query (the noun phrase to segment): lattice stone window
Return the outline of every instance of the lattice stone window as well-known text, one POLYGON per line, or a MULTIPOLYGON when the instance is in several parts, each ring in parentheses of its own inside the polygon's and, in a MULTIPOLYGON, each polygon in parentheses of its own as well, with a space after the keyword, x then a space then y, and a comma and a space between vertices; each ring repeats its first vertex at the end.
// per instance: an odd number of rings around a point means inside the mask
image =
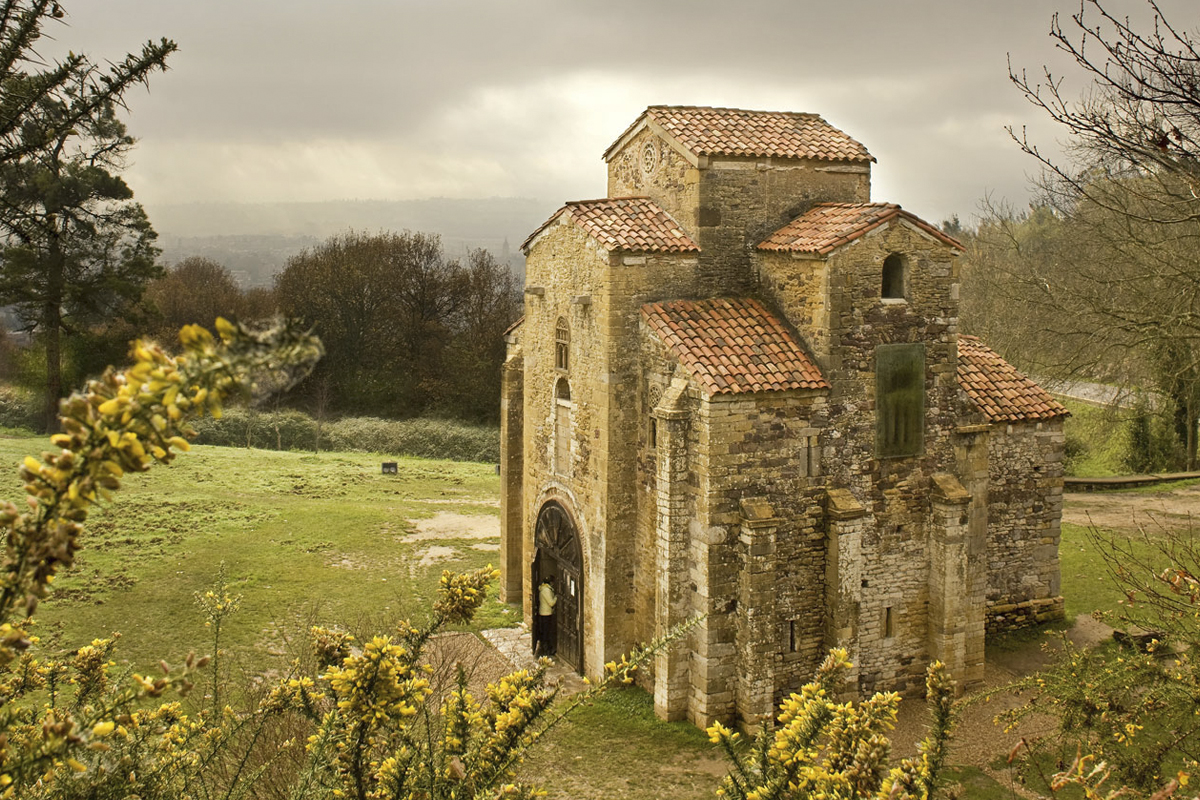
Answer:
POLYGON ((661 403, 662 391, 660 386, 649 386, 647 397, 647 407, 650 413, 648 418, 647 439, 647 445, 648 449, 653 450, 657 449, 658 437, 658 420, 652 416, 654 409, 661 403))
POLYGON ((898 253, 892 253, 884 260, 882 272, 881 295, 882 299, 896 299, 903 300, 906 296, 906 258, 898 253))
POLYGON ((555 335, 555 368, 562 370, 568 370, 569 366, 569 356, 570 334, 569 328, 565 318, 560 317, 557 321, 555 335))
POLYGON ((924 444, 925 346, 921 343, 880 345, 876 350, 876 455, 881 458, 912 456, 922 453, 924 444))

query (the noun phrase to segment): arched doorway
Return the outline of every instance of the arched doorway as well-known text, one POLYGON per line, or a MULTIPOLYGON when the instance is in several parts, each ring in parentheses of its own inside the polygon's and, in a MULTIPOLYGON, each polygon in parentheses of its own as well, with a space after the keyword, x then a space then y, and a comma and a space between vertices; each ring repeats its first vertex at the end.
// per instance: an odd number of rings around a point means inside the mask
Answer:
MULTIPOLYGON (((581 548, 577 531, 571 517, 557 501, 550 501, 543 506, 538 516, 535 531, 535 556, 532 568, 533 607, 536 615, 538 604, 537 590, 544 578, 550 579, 558 600, 554 610, 554 623, 557 645, 555 656, 579 672, 583 669, 583 623, 581 610, 583 595, 583 578, 581 548)), ((536 650, 538 644, 536 640, 532 643, 536 650)))

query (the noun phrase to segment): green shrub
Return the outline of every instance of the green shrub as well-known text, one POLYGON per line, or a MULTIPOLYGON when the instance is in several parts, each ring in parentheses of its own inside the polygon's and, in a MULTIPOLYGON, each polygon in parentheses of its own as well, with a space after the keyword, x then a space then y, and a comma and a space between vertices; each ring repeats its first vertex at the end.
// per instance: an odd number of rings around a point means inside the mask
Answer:
POLYGON ((1068 401, 1064 403, 1072 415, 1064 423, 1065 446, 1064 467, 1067 475, 1082 477, 1100 477, 1120 474, 1126 470, 1123 463, 1125 454, 1128 450, 1127 431, 1124 418, 1129 413, 1125 410, 1111 407, 1101 407, 1078 401, 1068 401))
POLYGON ((7 385, 0 385, 0 427, 36 430, 42 423, 42 414, 39 398, 32 392, 15 386, 7 385))
POLYGON ((1128 447, 1122 461, 1124 466, 1136 474, 1173 471, 1181 468, 1183 453, 1171 420, 1153 411, 1144 403, 1139 403, 1127 424, 1128 447))
POLYGON ((499 436, 496 427, 435 419, 389 420, 366 417, 347 418, 322 424, 318 444, 317 421, 299 411, 260 411, 243 408, 226 409, 221 419, 206 418, 195 423, 198 444, 283 450, 355 451, 464 461, 495 462, 499 461, 499 436))

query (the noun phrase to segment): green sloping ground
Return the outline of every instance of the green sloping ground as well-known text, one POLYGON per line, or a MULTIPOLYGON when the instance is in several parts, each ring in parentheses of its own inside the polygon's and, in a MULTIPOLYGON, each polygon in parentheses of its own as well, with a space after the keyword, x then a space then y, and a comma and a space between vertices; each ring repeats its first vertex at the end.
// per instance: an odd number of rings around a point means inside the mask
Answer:
MULTIPOLYGON (((124 636, 119 653, 141 669, 162 659, 177 661, 190 650, 208 651, 208 634, 192 595, 211 587, 224 561, 232 592, 243 595, 241 610, 226 623, 224 649, 248 654, 251 667, 287 650, 284 641, 316 623, 385 630, 397 619, 427 614, 442 569, 470 569, 498 561, 496 537, 479 538, 478 530, 498 530, 498 479, 491 464, 400 459, 398 475, 381 475, 380 457, 367 454, 306 454, 198 446, 169 465, 126 478, 113 503, 95 512, 87 524, 77 565, 58 579, 55 594, 38 609, 39 635, 52 645, 73 649, 95 637, 119 630, 124 636), (413 537, 416 522, 447 512, 466 517, 461 533, 454 529, 455 516, 435 533, 413 537)), ((44 450, 44 439, 0 438, 0 467, 10 464, 7 498, 20 502, 22 492, 15 468, 24 454, 44 450)), ((515 623, 519 613, 492 600, 484 608, 474 626, 492 627, 515 623)))

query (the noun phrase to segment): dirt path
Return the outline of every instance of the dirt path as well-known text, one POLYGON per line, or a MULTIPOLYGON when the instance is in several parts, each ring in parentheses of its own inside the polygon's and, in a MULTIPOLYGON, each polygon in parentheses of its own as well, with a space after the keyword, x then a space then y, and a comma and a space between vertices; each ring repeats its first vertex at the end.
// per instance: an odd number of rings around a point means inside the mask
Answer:
POLYGON ((1137 492, 1132 491, 1108 492, 1068 493, 1064 495, 1063 521, 1072 524, 1114 530, 1125 530, 1159 526, 1176 527, 1200 521, 1200 483, 1171 491, 1137 492))
MULTIPOLYGON (((950 764, 976 766, 1005 786, 1009 786, 1013 776, 991 766, 1006 758, 1023 738, 1032 739, 1051 731, 1054 723, 1049 717, 1033 714, 1010 731, 996 721, 998 716, 1022 705, 1027 700, 1002 689, 1049 664, 1055 649, 1062 646, 1054 633, 1045 637, 1033 637, 1019 646, 1004 649, 989 647, 983 687, 959 707, 959 716, 952 740, 950 764)), ((926 708, 920 700, 907 699, 902 702, 897 726, 892 738, 896 756, 914 755, 918 743, 924 735, 928 720, 926 708)), ((1084 647, 1093 645, 1110 637, 1113 629, 1089 617, 1080 616, 1066 635, 1074 645, 1084 647)))

